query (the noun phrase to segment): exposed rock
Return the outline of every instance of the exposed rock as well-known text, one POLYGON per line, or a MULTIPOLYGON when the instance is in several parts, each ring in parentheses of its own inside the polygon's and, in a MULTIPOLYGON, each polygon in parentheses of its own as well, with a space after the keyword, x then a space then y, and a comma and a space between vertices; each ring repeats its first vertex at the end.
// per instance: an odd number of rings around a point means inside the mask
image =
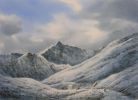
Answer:
POLYGON ((29 53, 27 53, 22 56, 16 59, 10 58, 9 62, 8 60, 3 60, 3 64, 1 64, 0 69, 0 74, 14 77, 28 77, 33 78, 39 80, 41 80, 48 77, 53 74, 64 69, 69 67, 70 66, 60 65, 61 66, 57 65, 57 66, 54 64, 48 62, 45 58, 40 55, 29 53))
POLYGON ((67 64, 74 65, 78 64, 91 57, 93 54, 91 54, 91 55, 86 52, 86 50, 83 50, 79 48, 71 46, 65 45, 60 42, 59 41, 56 45, 43 52, 42 54, 48 61, 58 64, 67 64))

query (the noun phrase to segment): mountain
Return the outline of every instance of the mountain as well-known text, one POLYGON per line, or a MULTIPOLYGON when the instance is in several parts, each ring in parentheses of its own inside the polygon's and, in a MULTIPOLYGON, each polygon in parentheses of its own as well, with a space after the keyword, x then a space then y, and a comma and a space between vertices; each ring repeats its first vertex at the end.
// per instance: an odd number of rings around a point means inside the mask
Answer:
POLYGON ((13 57, 18 58, 22 56, 24 54, 16 53, 11 53, 11 57, 12 55, 13 57))
POLYGON ((24 54, 14 53, 10 53, 12 54, 9 54, 5 55, 7 54, 0 55, 0 65, 6 64, 4 63, 6 62, 13 62, 11 61, 17 59, 23 55, 24 54))
POLYGON ((13 70, 9 70, 13 68, 12 65, 16 66, 15 65, 15 61, 16 62, 18 58, 22 56, 22 54, 16 53, 13 53, 9 54, 4 54, 0 55, 0 74, 5 75, 6 75, 7 72, 11 73, 12 71, 13 70))
POLYGON ((57 72, 68 67, 64 65, 57 65, 57 66, 54 64, 48 62, 45 58, 40 55, 29 53, 27 53, 23 55, 22 56, 15 59, 16 58, 11 57, 10 60, 4 60, 3 58, 3 63, 1 63, 0 70, 0 74, 14 77, 28 77, 33 78, 39 80, 41 80, 48 77, 53 74, 57 72))
POLYGON ((65 45, 60 42, 59 41, 56 45, 50 48, 43 53, 42 54, 48 61, 58 64, 67 64, 74 65, 78 64, 87 59, 91 57, 92 55, 91 53, 91 55, 86 52, 86 50, 83 50, 79 48, 71 46, 65 45))
POLYGON ((71 85, 75 88, 89 88, 92 86, 95 88, 101 88, 114 90, 126 94, 124 95, 128 95, 132 97, 137 97, 138 99, 138 33, 134 33, 136 34, 133 34, 124 38, 117 40, 111 43, 98 54, 91 58, 85 61, 80 64, 66 70, 64 70, 51 76, 47 79, 42 82, 52 86, 53 87, 58 88, 62 88, 67 89, 69 84, 73 84, 71 85))
MULTIPOLYGON (((137 100, 138 98, 138 33, 136 33, 118 40, 114 41, 111 43, 97 54, 91 58, 73 67, 69 67, 51 75, 51 76, 42 81, 37 81, 33 79, 29 78, 12 78, 8 76, 8 77, 4 75, 0 75, 0 100, 137 100)), ((36 73, 31 75, 38 75, 38 70, 42 68, 43 63, 47 64, 45 73, 46 74, 51 72, 51 68, 44 57, 43 56, 34 54, 28 53, 18 58, 17 63, 19 65, 18 68, 12 69, 9 68, 15 68, 12 66, 5 70, 12 71, 12 73, 16 73, 15 69, 17 69, 21 68, 21 70, 17 73, 21 74, 19 72, 23 71, 25 76, 23 77, 28 77, 28 73, 32 73, 34 72, 36 73), (36 65, 38 64, 39 66, 36 65)), ((52 69, 53 69, 58 67, 52 67, 52 69)), ((0 72, 1 70, 3 68, 0 68, 0 72)), ((39 71, 42 72, 42 70, 39 71)))

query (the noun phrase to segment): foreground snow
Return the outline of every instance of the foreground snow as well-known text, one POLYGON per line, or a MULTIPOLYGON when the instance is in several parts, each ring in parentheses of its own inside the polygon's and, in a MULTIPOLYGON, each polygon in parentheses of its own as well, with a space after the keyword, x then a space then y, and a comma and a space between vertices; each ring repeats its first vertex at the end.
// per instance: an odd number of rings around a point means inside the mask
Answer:
POLYGON ((64 90, 60 90, 54 89, 46 85, 32 79, 26 78, 13 78, 5 77, 0 75, 0 100, 100 100, 98 99, 103 100, 135 100, 126 96, 121 93, 109 90, 97 89, 83 89, 75 90, 77 89, 64 90))

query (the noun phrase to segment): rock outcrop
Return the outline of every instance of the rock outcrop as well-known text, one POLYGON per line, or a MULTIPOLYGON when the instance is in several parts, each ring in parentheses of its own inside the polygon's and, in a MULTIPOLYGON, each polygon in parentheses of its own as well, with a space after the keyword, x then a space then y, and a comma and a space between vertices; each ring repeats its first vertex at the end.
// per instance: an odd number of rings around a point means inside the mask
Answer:
POLYGON ((59 41, 56 45, 48 49, 41 54, 49 61, 57 64, 67 64, 74 65, 78 64, 91 57, 93 55, 91 54, 90 56, 90 52, 88 55, 88 52, 85 52, 87 51, 76 47, 65 45, 60 42, 59 41))

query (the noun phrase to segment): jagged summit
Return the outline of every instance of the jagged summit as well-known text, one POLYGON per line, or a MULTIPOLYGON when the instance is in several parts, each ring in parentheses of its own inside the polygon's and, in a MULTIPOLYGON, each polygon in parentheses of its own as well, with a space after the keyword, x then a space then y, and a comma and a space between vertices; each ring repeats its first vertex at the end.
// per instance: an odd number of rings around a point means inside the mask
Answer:
POLYGON ((65 45, 59 41, 57 44, 48 49, 43 53, 42 54, 48 61, 58 64, 67 64, 74 65, 78 64, 83 61, 89 58, 91 55, 88 54, 86 50, 80 48, 67 45, 65 45))
POLYGON ((60 42, 56 42, 58 43, 52 47, 54 47, 54 46, 58 49, 60 50, 66 48, 64 47, 68 45, 64 45, 62 42, 58 41, 60 42))
POLYGON ((62 47, 63 46, 62 42, 58 41, 56 45, 57 46, 62 47))
MULTIPOLYGON (((35 58, 40 57, 36 54, 34 54, 29 52, 20 57, 22 58, 26 58, 30 61, 34 60, 35 58)), ((42 58, 41 56, 40 58, 42 58)))
POLYGON ((35 54, 28 52, 30 53, 25 54, 29 57, 31 57, 35 55, 35 54))

